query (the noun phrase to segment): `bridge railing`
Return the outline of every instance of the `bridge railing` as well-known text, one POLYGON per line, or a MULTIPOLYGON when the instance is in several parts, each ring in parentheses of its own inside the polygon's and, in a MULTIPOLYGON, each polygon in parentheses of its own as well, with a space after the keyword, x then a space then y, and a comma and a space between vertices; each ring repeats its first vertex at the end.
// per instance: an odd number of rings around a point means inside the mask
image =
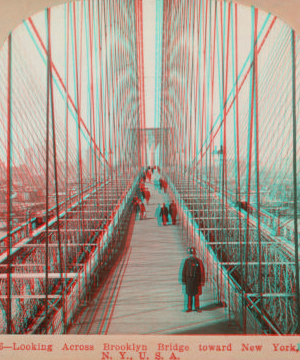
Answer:
MULTIPOLYGON (((11 231, 11 240, 12 238, 11 246, 16 245, 20 241, 26 238, 31 238, 39 233, 45 229, 45 225, 39 226, 38 230, 36 227, 37 219, 38 218, 34 217, 25 222, 18 226, 11 231)), ((83 190, 81 196, 85 198, 87 196, 93 193, 98 187, 102 188, 106 182, 102 181, 92 185, 83 190)), ((78 205, 81 200, 78 201, 78 194, 74 194, 67 198, 67 206, 71 208, 78 205)), ((48 212, 49 224, 52 224, 56 220, 56 205, 51 207, 48 212)), ((6 251, 5 247, 7 235, 0 238, 0 255, 6 251)), ((60 217, 64 216, 65 206, 65 199, 59 203, 58 207, 60 216, 60 217)), ((41 216, 45 221, 46 211, 42 211, 41 216)), ((43 225, 45 222, 43 220, 43 225)))
MULTIPOLYGON (((139 181, 139 177, 137 177, 124 196, 120 200, 115 209, 113 218, 105 232, 96 234, 94 242, 96 246, 94 246, 85 262, 82 263, 81 270, 77 273, 75 273, 70 283, 69 282, 65 302, 65 325, 67 328, 70 324, 79 307, 86 301, 88 295, 91 279, 98 270, 106 266, 112 255, 113 250, 109 247, 118 230, 121 225, 124 218, 130 211, 129 207, 132 207, 132 197, 135 191, 139 181)), ((61 302, 55 305, 58 309, 53 316, 52 320, 48 322, 47 331, 40 325, 46 319, 40 320, 39 326, 35 326, 34 333, 60 334, 63 330, 63 311, 61 302)))
MULTIPOLYGON (((266 331, 276 334, 293 333, 295 327, 288 319, 292 319, 295 315, 295 309, 293 305, 286 311, 282 310, 286 299, 294 297, 293 290, 288 283, 293 280, 288 275, 294 273, 293 264, 289 255, 289 249, 282 251, 278 240, 272 236, 272 231, 268 231, 264 227, 261 235, 263 256, 261 263, 251 264, 251 259, 248 271, 248 278, 244 280, 248 289, 247 292, 240 281, 247 264, 241 263, 239 256, 233 255, 232 250, 237 250, 235 254, 239 254, 239 239, 234 240, 227 235, 227 240, 218 239, 216 244, 205 236, 203 230, 199 229, 199 225, 193 215, 193 210, 187 205, 183 196, 167 176, 171 190, 178 203, 180 217, 183 219, 183 226, 189 240, 199 251, 207 269, 207 278, 209 285, 214 291, 216 303, 226 304, 229 318, 233 317, 245 332, 254 334, 266 331), (258 293, 258 276, 259 266, 265 267, 267 263, 269 271, 272 276, 277 277, 277 283, 273 285, 272 280, 265 277, 262 280, 262 293, 258 293), (281 288, 282 294, 277 294, 279 281, 278 274, 282 277, 281 288), (224 254, 229 260, 223 260, 220 252, 224 254), (287 272, 286 277, 283 272, 284 266, 287 272), (260 299, 260 305, 257 304, 257 299, 260 299)), ((257 240, 253 238, 250 249, 255 252, 257 247, 257 240)), ((231 216, 238 211, 233 205, 230 211, 232 212, 231 216)), ((253 217, 252 221, 255 229, 255 221, 253 217)), ((247 236, 252 237, 253 230, 247 236)), ((242 229, 246 220, 243 219, 242 229)), ((240 239, 245 239, 243 234, 240 239)), ((242 219, 243 214, 239 214, 242 219)))
MULTIPOLYGON (((40 214, 43 220, 41 225, 37 227, 37 217, 33 217, 26 222, 18 226, 11 231, 11 255, 15 252, 18 247, 17 245, 21 244, 23 245, 32 240, 36 236, 44 232, 46 227, 45 223, 46 209, 40 214)), ((77 206, 83 201, 96 192, 97 189, 101 188, 105 185, 109 184, 112 181, 110 177, 108 180, 104 181, 98 182, 89 186, 84 189, 80 195, 77 193, 68 197, 67 200, 67 206, 68 210, 72 209, 77 206)), ((0 238, 0 262, 2 262, 6 257, 2 255, 7 252, 6 243, 8 235, 6 235, 0 238)), ((57 221, 56 212, 57 214, 56 205, 49 209, 48 214, 48 225, 51 226, 57 221)), ((59 219, 65 216, 65 206, 66 201, 64 200, 58 204, 59 219)))

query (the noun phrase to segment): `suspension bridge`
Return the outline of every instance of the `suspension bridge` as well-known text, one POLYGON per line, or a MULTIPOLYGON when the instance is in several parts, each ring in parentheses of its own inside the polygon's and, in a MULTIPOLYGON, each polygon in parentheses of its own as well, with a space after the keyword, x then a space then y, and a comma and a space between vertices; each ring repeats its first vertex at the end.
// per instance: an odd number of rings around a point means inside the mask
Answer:
POLYGON ((144 17, 143 2, 138 0, 89 0, 71 2, 46 9, 28 18, 9 34, 0 52, 0 334, 300 334, 300 298, 298 244, 299 204, 299 95, 300 42, 294 30, 274 15, 240 3, 206 0, 168 0, 155 2, 155 85, 152 122, 149 127, 149 107, 145 98, 148 75, 144 66, 148 53, 144 41, 144 17), (181 277, 182 262, 190 246, 195 248, 205 267, 205 284, 200 298, 201 312, 186 313, 185 291, 181 277), (178 211, 176 225, 170 220, 166 227, 160 223, 160 206, 174 200, 178 211), (136 196, 141 197, 146 207, 145 218, 140 219, 136 211, 136 196), (153 174, 145 182, 151 201, 143 199, 141 184, 147 172, 153 174), (164 192, 157 184, 163 178, 168 187, 164 192))

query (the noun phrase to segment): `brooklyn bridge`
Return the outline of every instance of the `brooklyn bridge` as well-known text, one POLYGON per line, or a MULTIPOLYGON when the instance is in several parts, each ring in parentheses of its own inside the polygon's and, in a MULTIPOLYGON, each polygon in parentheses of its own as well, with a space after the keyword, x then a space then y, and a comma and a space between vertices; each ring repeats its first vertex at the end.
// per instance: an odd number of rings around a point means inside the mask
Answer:
POLYGON ((34 13, 23 13, 14 28, 2 29, 0 63, 0 334, 300 334, 300 305, 298 232, 299 166, 300 143, 298 127, 300 92, 300 43, 295 15, 289 14, 292 20, 278 18, 276 2, 250 1, 231 2, 208 0, 88 0, 70 2, 43 0, 34 13), (183 277, 184 259, 188 257, 186 249, 194 248, 194 254, 203 264, 198 305, 191 310, 183 277))

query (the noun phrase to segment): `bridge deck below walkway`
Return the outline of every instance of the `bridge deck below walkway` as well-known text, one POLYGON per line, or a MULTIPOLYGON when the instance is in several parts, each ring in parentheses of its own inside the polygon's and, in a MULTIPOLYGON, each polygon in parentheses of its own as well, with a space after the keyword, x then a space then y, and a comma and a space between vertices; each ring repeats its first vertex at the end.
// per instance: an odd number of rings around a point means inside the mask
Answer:
POLYGON ((147 183, 151 196, 150 204, 146 206, 147 218, 135 222, 129 243, 117 265, 112 270, 102 289, 95 293, 94 297, 91 301, 81 312, 69 330, 69 334, 209 334, 241 334, 241 330, 233 323, 229 324, 227 309, 216 305, 213 292, 207 284, 203 289, 203 293, 200 299, 201 313, 194 312, 186 313, 185 295, 183 286, 180 281, 180 270, 182 262, 186 255, 186 247, 184 243, 181 225, 158 226, 155 212, 158 205, 170 201, 170 195, 157 192, 152 183, 147 183))

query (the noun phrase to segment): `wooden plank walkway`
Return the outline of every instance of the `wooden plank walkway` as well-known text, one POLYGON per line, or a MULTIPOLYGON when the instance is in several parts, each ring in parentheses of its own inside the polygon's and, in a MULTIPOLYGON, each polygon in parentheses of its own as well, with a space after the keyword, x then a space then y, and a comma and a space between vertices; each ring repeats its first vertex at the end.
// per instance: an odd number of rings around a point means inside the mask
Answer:
POLYGON ((116 266, 104 288, 97 293, 89 305, 78 318, 68 333, 75 334, 212 334, 241 334, 241 330, 236 325, 228 324, 228 318, 225 308, 215 305, 213 293, 207 285, 203 289, 203 294, 200 298, 201 313, 194 312, 186 313, 184 302, 186 298, 184 288, 181 283, 180 270, 183 260, 186 256, 186 247, 182 238, 181 225, 158 226, 155 211, 159 204, 170 202, 170 195, 157 192, 154 188, 153 183, 146 183, 151 193, 150 205, 146 205, 147 218, 135 222, 132 235, 126 251, 124 251, 123 258, 116 266))

